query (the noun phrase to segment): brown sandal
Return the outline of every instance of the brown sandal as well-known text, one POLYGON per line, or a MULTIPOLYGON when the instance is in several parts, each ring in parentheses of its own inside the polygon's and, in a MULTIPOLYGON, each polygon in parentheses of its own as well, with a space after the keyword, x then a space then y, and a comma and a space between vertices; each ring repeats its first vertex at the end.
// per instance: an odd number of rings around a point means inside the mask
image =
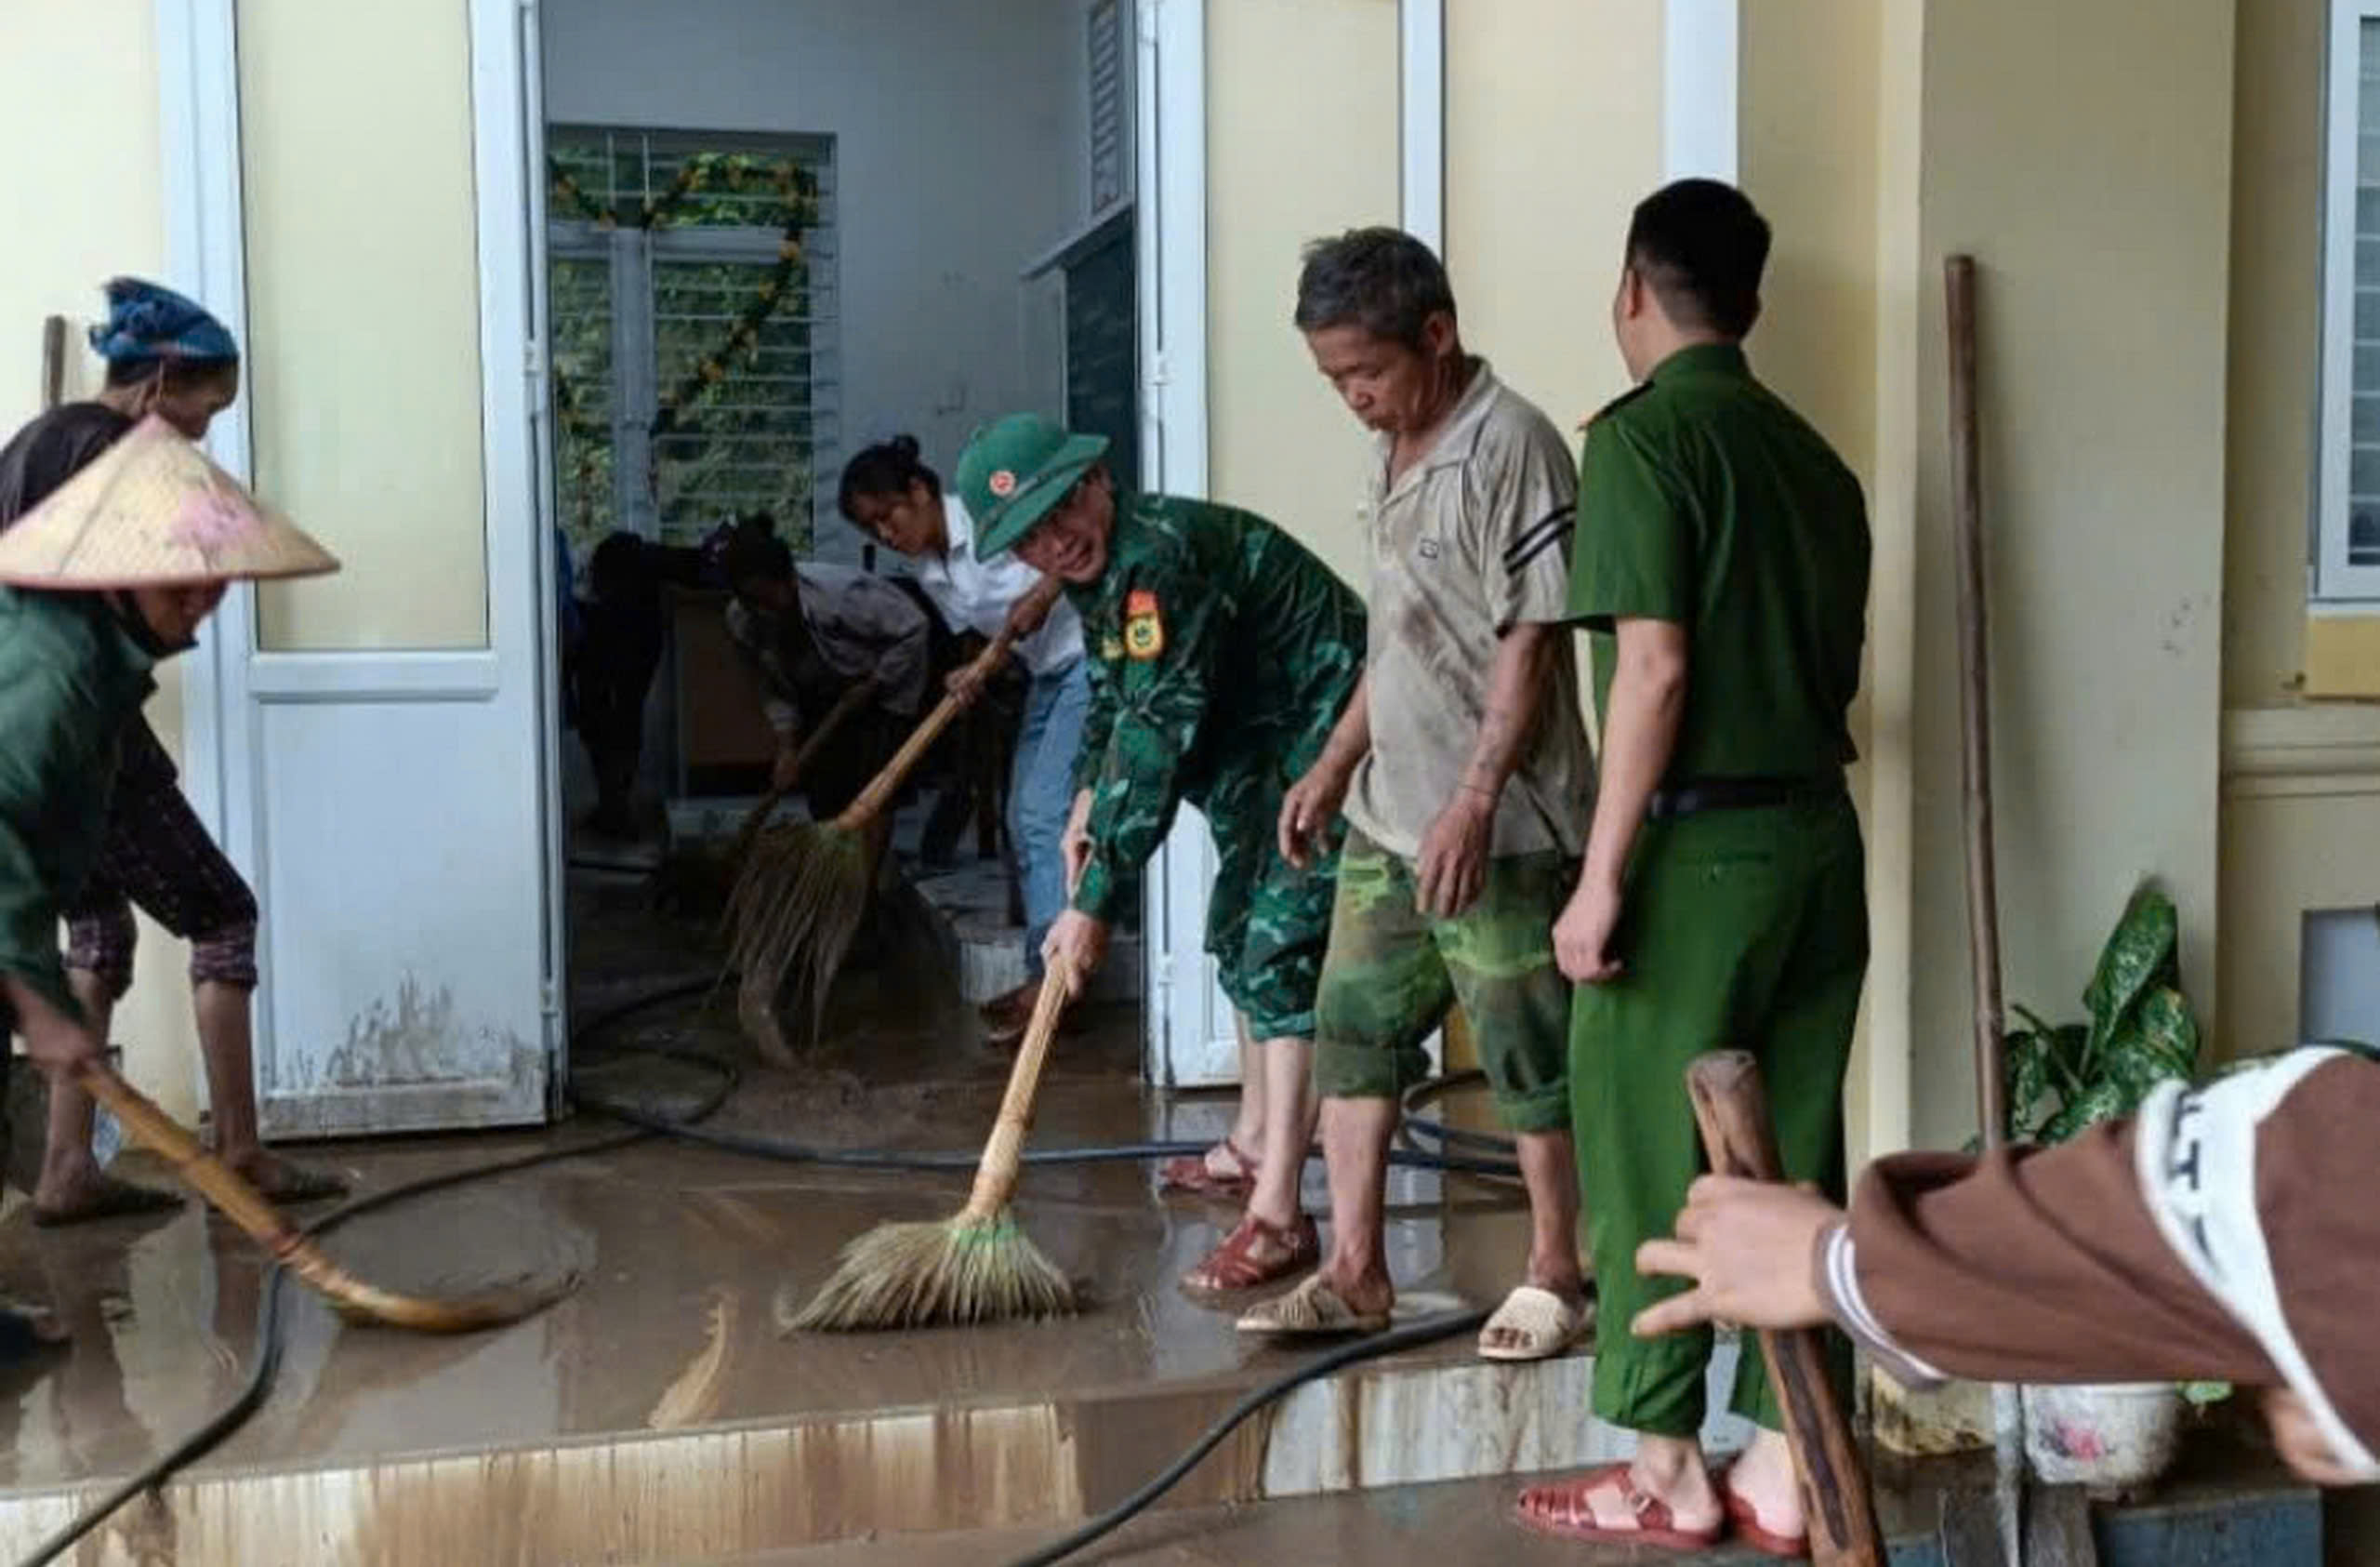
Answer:
POLYGON ((1216 1172, 1208 1162, 1212 1151, 1176 1158, 1160 1168, 1159 1190, 1241 1201, 1252 1191, 1258 1169, 1257 1162, 1245 1153, 1232 1137, 1226 1136, 1218 1146, 1238 1168, 1229 1173, 1216 1172))
POLYGON ((1312 1217, 1302 1213, 1291 1226, 1273 1226, 1252 1215, 1244 1215, 1238 1226, 1182 1281, 1185 1288, 1201 1293, 1221 1294, 1244 1292, 1283 1280, 1316 1265, 1320 1257, 1318 1232, 1312 1217), (1272 1260, 1260 1260, 1253 1254, 1258 1245, 1268 1242, 1276 1255, 1272 1260))
POLYGON ((1643 1492, 1634 1481, 1629 1462, 1597 1467, 1569 1481, 1531 1488, 1522 1494, 1515 1509, 1519 1522, 1530 1530, 1579 1542, 1637 1546, 1683 1552, 1700 1552, 1715 1546, 1725 1531, 1718 1526, 1694 1530, 1678 1529, 1669 1505, 1643 1492), (1593 1493, 1609 1486, 1631 1516, 1632 1523, 1622 1526, 1598 1524, 1590 1498, 1593 1493))

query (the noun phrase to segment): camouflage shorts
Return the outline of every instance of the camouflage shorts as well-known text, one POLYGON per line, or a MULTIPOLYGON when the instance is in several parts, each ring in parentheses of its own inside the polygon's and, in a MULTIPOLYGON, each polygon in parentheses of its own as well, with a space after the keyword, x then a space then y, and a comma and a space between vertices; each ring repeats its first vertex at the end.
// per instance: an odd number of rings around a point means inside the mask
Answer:
POLYGON ((1316 1079, 1322 1096, 1344 1098, 1395 1097, 1428 1073, 1422 1043, 1459 1002, 1504 1123, 1516 1133, 1559 1132, 1569 1127, 1567 1057, 1571 988, 1556 967, 1551 930, 1570 892, 1576 863, 1554 851, 1490 859, 1479 900, 1456 919, 1436 921, 1418 911, 1412 864, 1355 833, 1342 850, 1328 954, 1320 980, 1316 1079))
POLYGON ((1216 843, 1218 867, 1209 908, 1206 949, 1217 960, 1221 987, 1247 1019, 1253 1040, 1311 1040, 1316 1034, 1316 997, 1330 927, 1338 855, 1337 827, 1324 848, 1302 871, 1281 857, 1276 838, 1280 803, 1289 784, 1319 751, 1319 737, 1302 736, 1259 764, 1227 771, 1214 781, 1201 803, 1216 843))

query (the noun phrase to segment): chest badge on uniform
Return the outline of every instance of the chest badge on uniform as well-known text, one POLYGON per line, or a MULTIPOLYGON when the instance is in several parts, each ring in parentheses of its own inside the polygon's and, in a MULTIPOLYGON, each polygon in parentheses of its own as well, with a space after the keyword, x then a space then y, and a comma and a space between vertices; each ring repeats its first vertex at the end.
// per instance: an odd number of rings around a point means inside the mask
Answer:
POLYGON ((1164 650, 1165 641, 1161 612, 1156 592, 1145 590, 1134 590, 1128 594, 1125 608, 1126 614, 1123 637, 1126 651, 1133 660, 1147 661, 1158 657, 1164 650))

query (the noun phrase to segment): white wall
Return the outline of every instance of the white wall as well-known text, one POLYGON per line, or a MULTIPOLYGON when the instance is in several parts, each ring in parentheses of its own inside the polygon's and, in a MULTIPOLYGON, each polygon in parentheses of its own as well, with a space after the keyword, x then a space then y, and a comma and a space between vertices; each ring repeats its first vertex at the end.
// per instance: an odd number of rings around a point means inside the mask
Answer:
MULTIPOLYGON (((1022 405, 1059 413, 1059 345, 1046 299, 1033 309, 1019 272, 1071 232, 1084 206, 1084 42, 1078 0, 544 0, 548 118, 562 123, 668 129, 833 134, 840 183, 843 452, 906 430, 945 474, 977 423, 1022 405)), ((850 550, 856 537, 838 525, 823 539, 850 550)))

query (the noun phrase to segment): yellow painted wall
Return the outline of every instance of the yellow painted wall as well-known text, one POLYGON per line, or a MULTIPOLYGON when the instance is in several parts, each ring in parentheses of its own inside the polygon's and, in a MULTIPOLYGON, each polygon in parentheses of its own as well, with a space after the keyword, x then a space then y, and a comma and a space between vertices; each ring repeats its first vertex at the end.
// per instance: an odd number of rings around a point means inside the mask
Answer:
POLYGON ((2380 620, 2307 615, 2307 532, 2316 459, 2312 393, 2318 366, 2326 13, 2324 0, 2240 0, 2237 12, 2225 642, 2225 756, 2221 826, 2222 952, 2215 1042, 2229 1056, 2272 1049, 2299 1038, 2302 923, 2307 910, 2368 906, 2380 896, 2380 839, 2368 827, 2380 804, 2380 709, 2302 700, 2305 695, 2355 694, 2380 691, 2380 620))
MULTIPOLYGON (((151 0, 11 0, 0 27, 0 143, 20 150, 11 185, 6 259, 0 262, 0 431, 11 431, 38 411, 42 322, 50 313, 67 315, 74 339, 65 395, 86 395, 101 384, 99 363, 83 349, 81 332, 103 307, 99 285, 118 272, 155 275, 163 270, 165 241, 153 5, 151 0)), ((114 1029, 133 1081, 181 1116, 197 1110, 194 1036, 190 1023, 185 949, 144 920, 135 991, 118 1010, 114 1029)), ((150 717, 170 750, 180 749, 179 673, 168 663, 150 717)))
POLYGON ((1507 384, 1538 404, 1566 432, 1629 384, 1611 333, 1609 309, 1632 206, 1660 182, 1663 0, 1580 0, 1551 7, 1542 0, 1466 0, 1447 8, 1446 254, 1470 348, 1489 357, 1507 384))
POLYGON ((2232 195, 2228 465, 2223 693, 2228 707, 2263 707, 2287 702, 2303 666, 2308 524, 2314 461, 2313 407, 2319 341, 2326 0, 2238 0, 2232 195))
POLYGON ((2141 70, 2139 9, 2129 0, 1929 0, 1924 36, 1919 280, 1927 292, 1919 341, 1912 729, 1911 1004, 1915 1136, 1952 1143, 1972 1133, 1968 967, 1962 896, 1958 716, 1939 270, 1944 254, 1972 249, 1982 264, 1984 474, 1990 544, 2002 929, 2007 995, 2060 1016, 2074 1015, 2096 949, 2137 877, 2162 874, 2176 896, 2184 924, 2186 981, 2202 1007, 2215 1002, 2216 835, 2229 244, 2233 0, 2172 0, 2161 9, 2155 70, 2141 70))
POLYGON ((1368 438, 1321 378, 1291 322, 1301 248, 1308 241, 1352 226, 1400 221, 1399 49, 1396 0, 1209 0, 1208 20, 1210 493, 1267 516, 1312 546, 1344 578, 1360 588, 1368 577, 1357 512, 1369 450, 1368 438))
POLYGON ((465 0, 362 7, 299 0, 238 0, 255 479, 260 487, 344 559, 339 577, 258 593, 262 645, 274 649, 483 647, 487 642, 481 359, 469 63, 465 0))
MULTIPOLYGON (((1764 291, 1764 315, 1749 344, 1758 373, 1824 433, 1859 474, 1874 506, 1878 441, 1877 278, 1880 262, 1880 76, 1884 25, 1882 0, 1771 0, 1743 7, 1739 72, 1739 182, 1772 224, 1775 238, 1764 291)), ((1899 1145, 1906 1138, 1906 1029, 1888 1026, 1894 1016, 1905 1016, 1905 947, 1882 931, 1847 1086, 1845 1109, 1854 1157, 1899 1145), (1899 1001, 1900 1013, 1873 1005, 1879 995, 1899 1001)), ((1862 759, 1851 779, 1873 853, 1878 838, 1874 641, 1871 633, 1868 674, 1852 719, 1862 759)))

